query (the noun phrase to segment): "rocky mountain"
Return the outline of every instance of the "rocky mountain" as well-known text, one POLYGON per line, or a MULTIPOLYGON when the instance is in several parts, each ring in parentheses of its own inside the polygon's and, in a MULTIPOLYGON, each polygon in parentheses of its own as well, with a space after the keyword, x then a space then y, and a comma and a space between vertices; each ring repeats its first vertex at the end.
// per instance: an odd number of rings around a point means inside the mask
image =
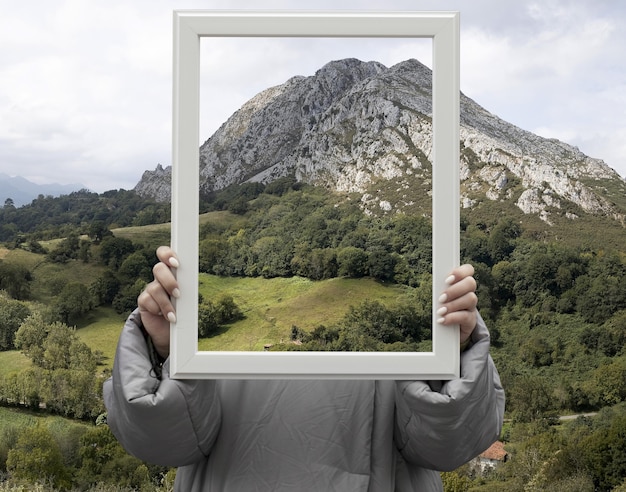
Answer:
MULTIPOLYGON (((388 68, 377 62, 363 62, 353 58, 330 62, 311 77, 294 77, 283 84, 263 91, 241 107, 200 147, 201 188, 205 191, 219 190, 231 184, 249 181, 269 182, 279 177, 293 174, 299 180, 341 191, 359 193, 365 209, 373 213, 390 212, 423 203, 430 187, 432 138, 432 72, 417 60, 408 60, 388 68)), ((557 217, 574 219, 583 214, 607 215, 623 223, 626 212, 626 182, 603 161, 586 156, 575 147, 554 139, 543 138, 503 121, 461 93, 460 149, 461 207, 476 208, 484 200, 512 202, 525 214, 536 214, 548 224, 557 217)), ((169 201, 170 168, 158 166, 155 171, 146 171, 135 189, 139 194, 169 201)))

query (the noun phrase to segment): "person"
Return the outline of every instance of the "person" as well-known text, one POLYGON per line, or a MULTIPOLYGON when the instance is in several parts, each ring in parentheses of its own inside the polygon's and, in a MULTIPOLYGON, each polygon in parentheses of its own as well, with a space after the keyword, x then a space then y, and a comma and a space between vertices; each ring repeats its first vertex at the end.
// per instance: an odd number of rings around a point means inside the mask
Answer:
POLYGON ((463 265, 453 270, 439 299, 440 325, 459 324, 462 349, 460 378, 447 381, 332 380, 175 380, 168 378, 169 328, 176 315, 170 298, 181 296, 173 271, 179 264, 174 250, 164 246, 157 249, 158 262, 153 269, 154 279, 138 297, 138 308, 129 317, 120 336, 111 378, 104 383, 104 396, 111 430, 128 452, 145 461, 178 468, 175 483, 176 492, 253 491, 342 492, 443 491, 439 471, 453 470, 479 454, 497 439, 503 422, 504 392, 489 352, 489 333, 477 310, 476 284, 472 265, 463 265))

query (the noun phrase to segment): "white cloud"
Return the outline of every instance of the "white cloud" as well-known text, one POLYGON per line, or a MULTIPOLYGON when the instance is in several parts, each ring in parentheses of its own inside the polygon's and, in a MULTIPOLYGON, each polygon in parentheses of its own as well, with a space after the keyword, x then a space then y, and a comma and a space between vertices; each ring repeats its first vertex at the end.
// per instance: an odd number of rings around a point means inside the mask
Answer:
MULTIPOLYGON (((302 8, 295 0, 256 1, 189 0, 185 2, 165 0, 96 0, 34 1, 7 3, 0 18, 0 159, 2 171, 43 181, 80 182, 97 191, 120 187, 132 188, 145 170, 170 161, 171 121, 171 46, 172 8, 210 8, 273 9, 302 8)), ((623 3, 604 0, 579 0, 526 3, 494 0, 373 0, 367 1, 319 0, 316 9, 456 9, 461 11, 461 90, 489 110, 523 128, 562 138, 594 157, 602 158, 626 176, 624 145, 626 102, 622 53, 626 37, 620 28, 626 18, 623 3)), ((413 56, 424 61, 430 51, 430 42, 361 40, 357 43, 322 41, 302 49, 299 43, 265 39, 238 46, 215 43, 209 51, 205 76, 214 76, 214 121, 204 123, 202 140, 244 102, 259 91, 297 74, 310 75, 330 60, 352 56, 391 65, 413 56)))
POLYGON ((543 136, 558 138, 580 147, 583 152, 604 160, 625 177, 626 165, 619 141, 614 135, 626 132, 626 124, 617 114, 626 110, 626 103, 623 90, 624 68, 621 51, 626 42, 626 38, 619 27, 624 18, 623 12, 607 12, 588 2, 544 2, 530 5, 526 11, 526 19, 520 22, 518 29, 487 29, 482 26, 466 28, 462 35, 462 89, 480 104, 504 119, 543 136))

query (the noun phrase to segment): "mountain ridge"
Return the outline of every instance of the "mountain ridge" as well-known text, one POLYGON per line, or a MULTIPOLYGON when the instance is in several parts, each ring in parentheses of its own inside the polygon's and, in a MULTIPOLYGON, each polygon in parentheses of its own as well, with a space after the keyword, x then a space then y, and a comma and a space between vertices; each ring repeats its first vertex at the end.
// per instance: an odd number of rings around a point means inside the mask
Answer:
MULTIPOLYGON (((247 181, 269 182, 282 176, 294 175, 297 180, 345 192, 360 193, 364 208, 372 213, 394 212, 415 204, 410 192, 427 187, 431 180, 430 157, 432 149, 432 72, 418 61, 411 59, 388 68, 378 62, 345 59, 330 62, 309 77, 295 76, 278 86, 262 91, 242 106, 200 147, 200 169, 201 191, 209 192, 247 181), (404 189, 405 193, 384 193, 380 184, 392 181, 397 190, 404 189)), ((484 200, 511 201, 525 214, 535 214, 548 225, 558 216, 572 221, 583 213, 608 216, 624 224, 626 205, 617 196, 626 190, 626 182, 601 160, 588 157, 575 147, 555 139, 546 139, 504 121, 461 93, 460 146, 461 207, 471 209, 484 200), (607 183, 618 191, 608 196, 607 183)), ((159 166, 156 171, 146 171, 135 189, 139 194, 163 201, 169 200, 170 169, 159 166)))
POLYGON ((19 207, 28 204, 40 195, 49 196, 58 196, 80 190, 86 187, 79 184, 69 184, 65 185, 56 183, 46 184, 37 184, 26 179, 20 176, 10 176, 4 173, 0 173, 0 203, 4 204, 7 200, 11 199, 15 207, 19 207))

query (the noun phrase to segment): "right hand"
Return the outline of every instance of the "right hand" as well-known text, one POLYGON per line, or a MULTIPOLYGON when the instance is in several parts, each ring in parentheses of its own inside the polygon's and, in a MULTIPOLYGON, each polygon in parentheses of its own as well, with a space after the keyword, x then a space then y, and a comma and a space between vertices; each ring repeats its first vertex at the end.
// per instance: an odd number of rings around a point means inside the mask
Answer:
POLYGON ((156 252, 159 262, 153 268, 154 280, 148 284, 138 298, 138 305, 142 323, 146 331, 151 338, 156 350, 161 357, 165 358, 169 357, 170 343, 170 322, 175 322, 176 318, 175 311, 171 301, 171 297, 177 298, 180 294, 177 281, 172 270, 179 265, 175 252, 169 246, 160 246, 156 252))

